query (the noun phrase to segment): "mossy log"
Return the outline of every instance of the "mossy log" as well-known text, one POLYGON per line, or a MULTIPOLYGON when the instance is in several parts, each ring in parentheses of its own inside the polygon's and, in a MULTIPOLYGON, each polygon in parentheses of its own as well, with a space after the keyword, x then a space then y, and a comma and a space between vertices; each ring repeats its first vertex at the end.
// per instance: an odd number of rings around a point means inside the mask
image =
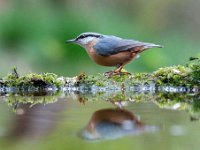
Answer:
POLYGON ((75 77, 58 77, 56 74, 50 73, 37 74, 33 73, 22 76, 18 75, 16 68, 13 69, 12 73, 11 73, 4 77, 0 78, 0 93, 4 92, 21 91, 36 91, 44 89, 57 91, 70 90, 120 90, 124 91, 125 90, 129 90, 140 86, 137 85, 143 85, 150 88, 149 90, 157 90, 162 89, 166 87, 171 87, 173 90, 173 87, 183 87, 185 88, 180 90, 189 90, 195 92, 199 92, 200 86, 200 58, 191 58, 189 63, 183 66, 182 65, 160 68, 158 70, 151 73, 133 73, 130 75, 126 75, 106 77, 102 74, 98 74, 92 75, 81 74, 75 77))

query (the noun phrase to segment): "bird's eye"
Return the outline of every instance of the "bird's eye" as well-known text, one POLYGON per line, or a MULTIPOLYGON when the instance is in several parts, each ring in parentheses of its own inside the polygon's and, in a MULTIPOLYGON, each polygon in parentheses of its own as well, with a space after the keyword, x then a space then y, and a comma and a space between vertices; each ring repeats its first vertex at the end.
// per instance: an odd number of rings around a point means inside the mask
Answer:
POLYGON ((77 39, 81 39, 86 38, 84 37, 86 36, 82 35, 77 39))

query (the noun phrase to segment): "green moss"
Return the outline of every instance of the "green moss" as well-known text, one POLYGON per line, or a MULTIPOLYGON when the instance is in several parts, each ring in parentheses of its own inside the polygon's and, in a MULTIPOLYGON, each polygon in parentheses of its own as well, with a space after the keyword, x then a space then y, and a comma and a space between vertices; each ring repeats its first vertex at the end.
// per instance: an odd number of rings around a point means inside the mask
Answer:
POLYGON ((158 71, 156 71, 151 75, 155 78, 154 79, 158 85, 164 85, 179 86, 188 86, 190 87, 199 86, 200 80, 200 62, 199 58, 195 58, 197 59, 193 60, 190 62, 185 66, 177 65, 179 66, 167 67, 158 69, 158 71))
POLYGON ((165 85, 168 84, 166 85, 177 86, 185 86, 189 83, 191 83, 190 77, 192 73, 192 72, 191 68, 183 66, 178 65, 178 66, 169 67, 163 68, 161 68, 157 71, 156 71, 152 74, 157 84, 161 85, 165 85))
POLYGON ((92 75, 81 74, 75 78, 59 77, 55 74, 51 73, 47 73, 39 74, 33 73, 22 76, 19 76, 16 68, 13 68, 12 72, 5 77, 0 80, 0 86, 17 87, 21 88, 34 87, 39 87, 44 88, 49 86, 53 86, 61 89, 64 85, 77 86, 85 86, 89 87, 93 86, 102 87, 106 87, 115 88, 113 87, 123 88, 124 84, 127 87, 140 84, 154 84, 157 86, 187 86, 187 87, 199 89, 200 81, 200 58, 195 58, 190 61, 186 66, 181 66, 181 65, 169 67, 161 68, 156 71, 152 73, 135 73, 131 75, 126 75, 106 77, 102 74, 98 74, 92 75))
POLYGON ((193 84, 195 84, 199 85, 200 83, 200 58, 194 58, 196 59, 193 58, 190 63, 187 64, 187 67, 191 68, 192 72, 191 79, 193 82, 193 84))
POLYGON ((37 87, 41 87, 41 88, 49 86, 55 86, 59 88, 60 87, 65 84, 64 83, 64 82, 58 78, 56 74, 50 73, 45 73, 41 74, 31 73, 24 76, 19 77, 18 72, 17 74, 16 67, 13 71, 13 72, 2 78, 1 82, 2 82, 4 86, 13 87, 21 87, 19 88, 28 87, 33 87, 31 86, 37 87))
POLYGON ((165 85, 174 86, 185 86, 190 87, 199 86, 200 80, 200 63, 199 59, 196 58, 190 62, 185 66, 178 65, 176 66, 161 68, 156 71, 152 73, 135 73, 131 75, 113 76, 112 76, 108 78, 103 75, 104 74, 91 75, 87 76, 86 74, 84 77, 85 78, 81 80, 81 83, 90 84, 88 85, 104 86, 116 84, 114 85, 121 85, 118 83, 126 82, 126 84, 132 86, 130 85, 142 84, 146 83, 149 84, 154 83, 157 85, 161 86, 165 85))

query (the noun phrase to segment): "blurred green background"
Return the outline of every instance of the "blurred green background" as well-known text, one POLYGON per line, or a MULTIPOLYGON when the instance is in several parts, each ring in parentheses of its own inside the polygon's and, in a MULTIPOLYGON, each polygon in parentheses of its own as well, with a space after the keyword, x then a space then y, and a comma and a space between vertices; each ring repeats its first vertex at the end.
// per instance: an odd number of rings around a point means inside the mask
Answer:
POLYGON ((152 1, 141 0, 66 0, 0 0, 0 75, 2 76, 9 72, 13 66, 17 66, 21 74, 32 72, 53 72, 59 75, 68 76, 73 76, 82 72, 91 73, 103 72, 113 69, 99 66, 92 62, 83 49, 76 45, 71 45, 65 44, 65 40, 73 38, 83 32, 91 31, 106 34, 111 34, 126 38, 131 38, 147 42, 157 43, 166 46, 162 49, 152 49, 143 53, 140 58, 126 66, 126 69, 131 72, 149 72, 155 70, 159 67, 186 63, 190 56, 200 55, 199 49, 200 29, 199 31, 200 21, 200 0, 150 0, 152 1))

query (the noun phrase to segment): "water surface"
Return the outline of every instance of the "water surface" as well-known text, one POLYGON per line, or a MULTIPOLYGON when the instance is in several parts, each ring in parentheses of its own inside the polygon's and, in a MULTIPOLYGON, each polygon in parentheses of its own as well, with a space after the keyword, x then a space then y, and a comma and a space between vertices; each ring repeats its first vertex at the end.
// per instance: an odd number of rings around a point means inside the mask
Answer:
POLYGON ((6 150, 33 150, 78 149, 84 150, 95 149, 134 149, 147 150, 164 149, 169 150, 199 149, 200 144, 199 133, 200 129, 199 114, 200 106, 198 93, 176 93, 128 92, 109 92, 85 93, 81 92, 41 93, 28 94, 3 94, 0 98, 0 148, 6 150))

